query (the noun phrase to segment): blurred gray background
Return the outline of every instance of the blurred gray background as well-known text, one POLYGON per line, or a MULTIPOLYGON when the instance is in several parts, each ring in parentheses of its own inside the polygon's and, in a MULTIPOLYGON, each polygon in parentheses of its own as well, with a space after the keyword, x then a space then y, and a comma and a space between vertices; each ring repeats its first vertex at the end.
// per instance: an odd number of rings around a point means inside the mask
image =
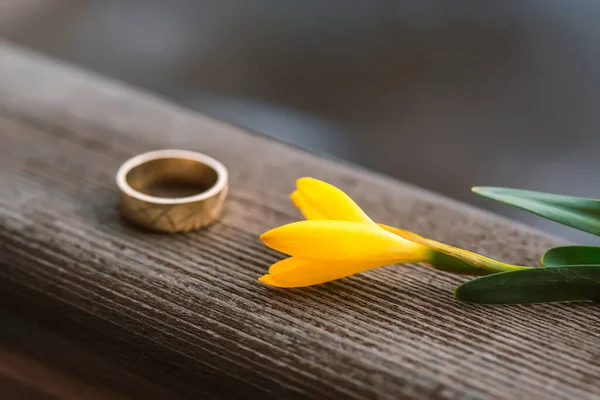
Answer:
POLYGON ((600 0, 514 0, 498 1, 468 0, 370 0, 0 0, 0 35, 22 45, 146 89, 194 109, 315 151, 341 158, 510 217, 581 243, 594 243, 595 238, 476 196, 469 191, 472 185, 507 186, 600 198, 597 175, 599 169, 600 83, 600 0))

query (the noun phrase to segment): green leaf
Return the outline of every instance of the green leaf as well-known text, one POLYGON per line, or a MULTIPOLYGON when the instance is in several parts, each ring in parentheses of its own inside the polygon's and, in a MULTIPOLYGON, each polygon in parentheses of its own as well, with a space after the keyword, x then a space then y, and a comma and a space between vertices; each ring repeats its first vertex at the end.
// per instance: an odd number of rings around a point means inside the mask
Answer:
POLYGON ((485 197, 510 205, 517 207, 556 222, 596 235, 600 235, 600 200, 551 194, 547 193, 522 190, 505 188, 489 187, 473 187, 473 192, 485 197))
POLYGON ((544 268, 534 268, 523 270, 499 273, 478 278, 465 283, 458 287, 455 291, 455 295, 458 299, 466 302, 486 304, 521 304, 572 301, 600 301, 600 265, 579 265, 575 266, 564 266, 544 268))
POLYGON ((572 265, 600 265, 600 247, 592 246, 562 246, 553 248, 547 251, 542 258, 542 264, 549 267, 572 265))

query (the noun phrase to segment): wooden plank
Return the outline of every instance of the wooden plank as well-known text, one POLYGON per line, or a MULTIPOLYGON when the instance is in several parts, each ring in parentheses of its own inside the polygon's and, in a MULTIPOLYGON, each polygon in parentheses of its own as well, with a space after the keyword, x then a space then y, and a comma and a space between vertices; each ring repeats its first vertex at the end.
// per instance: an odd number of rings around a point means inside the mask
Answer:
MULTIPOLYGON (((0 359, 2 362, 0 365, 0 380, 6 380, 7 385, 11 383, 14 388, 19 382, 25 391, 27 387, 29 393, 36 393, 26 395, 33 399, 36 394, 40 398, 44 395, 64 399, 124 399, 113 394, 90 387, 73 380, 69 377, 56 372, 46 366, 40 364, 26 356, 15 352, 11 349, 0 347, 0 359)), ((13 394, 7 397, 12 398, 13 394)))
MULTIPOLYGON (((117 354, 121 351, 120 347, 106 342, 101 336, 83 326, 71 323, 66 323, 56 316, 56 312, 49 312, 21 298, 11 298, 3 292, 0 296, 0 384, 0 398, 6 399, 23 398, 98 399, 149 398, 176 399, 181 397, 177 392, 163 386, 155 384, 147 377, 143 377, 137 372, 132 372, 119 360, 110 360, 105 354, 117 354), (15 393, 7 392, 11 387, 23 391, 21 398, 15 393), (99 344, 104 342, 105 350, 99 351, 99 344), (77 332, 76 338, 72 332, 77 332)), ((137 351, 132 353, 138 362, 145 357, 137 351)))
POLYGON ((45 59, 4 43, 0 50, 0 293, 28 304, 25 314, 56 321, 91 350, 164 387, 186 397, 321 398, 597 398, 600 394, 600 308, 594 304, 487 307, 461 304, 452 297, 452 289, 464 279, 415 265, 385 267, 336 282, 300 290, 273 290, 255 281, 280 256, 261 245, 256 236, 268 229, 301 218, 287 198, 298 176, 314 176, 343 187, 374 219, 511 262, 535 264, 545 248, 558 243, 556 239, 428 192, 361 169, 316 156, 192 112, 146 94, 45 59), (230 169, 231 193, 223 221, 207 230, 183 235, 159 235, 135 229, 118 217, 114 174, 122 161, 137 153, 165 147, 202 151, 219 159, 230 169))

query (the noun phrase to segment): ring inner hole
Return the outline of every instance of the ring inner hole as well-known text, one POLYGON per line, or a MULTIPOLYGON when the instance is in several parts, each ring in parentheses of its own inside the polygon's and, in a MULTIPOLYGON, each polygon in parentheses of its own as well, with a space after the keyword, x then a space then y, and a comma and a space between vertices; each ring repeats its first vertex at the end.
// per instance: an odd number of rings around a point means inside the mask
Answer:
POLYGON ((218 176, 216 171, 208 165, 192 160, 173 158, 164 158, 150 161, 135 167, 127 174, 126 179, 128 183, 134 190, 150 196, 164 198, 177 198, 194 196, 202 193, 208 190, 216 184, 218 176))

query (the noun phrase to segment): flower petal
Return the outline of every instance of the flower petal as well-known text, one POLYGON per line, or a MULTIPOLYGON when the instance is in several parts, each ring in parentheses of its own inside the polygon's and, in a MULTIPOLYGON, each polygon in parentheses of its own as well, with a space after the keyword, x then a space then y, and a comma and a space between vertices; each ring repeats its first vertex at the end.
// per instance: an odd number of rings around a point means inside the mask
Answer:
POLYGON ((384 265, 379 262, 367 261, 333 261, 311 260, 294 257, 289 257, 274 264, 270 269, 268 274, 258 279, 264 283, 272 286, 283 287, 304 287, 323 283, 335 280, 384 265))
MULTIPOLYGON (((273 279, 270 275, 271 274, 266 274, 259 278, 258 279, 259 281, 265 284, 273 286, 279 286, 273 279)), ((283 286, 281 286, 281 287, 285 287, 283 286)))
POLYGON ((295 190, 290 196, 291 199, 296 207, 300 209, 305 218, 309 220, 325 220, 330 219, 320 213, 309 204, 298 190, 295 190))
POLYGON ((364 212, 346 193, 334 186, 322 181, 313 178, 305 177, 297 180, 297 191, 301 196, 296 195, 292 199, 296 205, 303 213, 308 220, 317 215, 325 218, 314 218, 316 219, 327 219, 375 224, 364 212))
POLYGON ((293 223, 276 228, 265 233, 260 238, 267 246, 287 254, 309 259, 328 260, 345 260, 362 261, 367 260, 379 263, 396 263, 424 261, 428 260, 432 252, 428 247, 411 241, 386 231, 375 225, 354 222, 310 220, 293 223))

